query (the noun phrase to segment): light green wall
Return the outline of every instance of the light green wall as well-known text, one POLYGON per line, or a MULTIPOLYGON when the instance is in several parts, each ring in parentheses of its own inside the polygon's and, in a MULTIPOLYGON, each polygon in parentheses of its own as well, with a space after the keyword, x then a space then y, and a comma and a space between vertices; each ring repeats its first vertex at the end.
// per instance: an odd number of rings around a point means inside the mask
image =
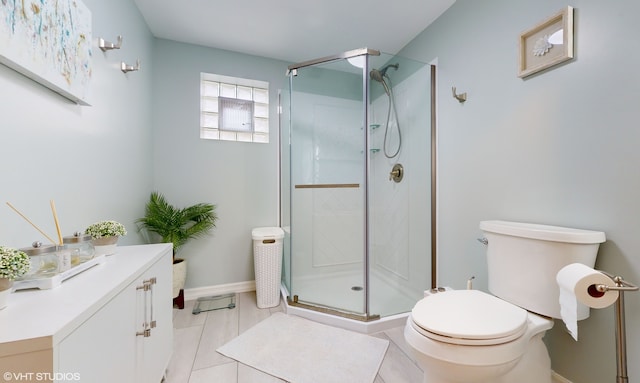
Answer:
MULTIPOLYGON (((438 58, 439 226, 439 284, 463 288, 468 277, 475 275, 474 286, 485 290, 487 286, 484 247, 475 240, 482 235, 477 226, 480 220, 501 219, 600 230, 606 233, 607 241, 600 249, 597 268, 621 274, 630 281, 640 283, 640 237, 637 233, 640 208, 638 201, 640 152, 639 106, 640 82, 638 71, 640 56, 639 24, 640 4, 634 0, 607 2, 592 0, 575 0, 569 4, 550 0, 536 1, 514 0, 458 0, 443 16, 406 46, 401 54, 426 62, 438 58), (524 80, 517 77, 518 35, 567 5, 575 6, 575 60, 524 80), (468 93, 468 101, 462 105, 451 96, 451 86, 468 93)), ((574 342, 558 320, 547 338, 555 370, 575 383, 599 383, 616 379, 613 308, 591 311, 591 318, 579 323, 579 342, 574 342)), ((630 292, 627 299, 629 377, 640 377, 640 366, 635 362, 640 355, 640 295, 630 292)))
POLYGON ((278 134, 277 91, 287 86, 285 71, 289 63, 221 50, 207 48, 164 40, 156 40, 154 47, 153 122, 154 127, 153 142, 153 169, 154 187, 165 195, 170 202, 181 207, 199 202, 216 203, 219 217, 218 225, 212 235, 186 244, 180 253, 188 262, 187 288, 209 286, 254 280, 251 228, 278 225, 278 134), (205 140, 199 139, 199 84, 201 72, 266 81, 269 82, 270 106, 270 140, 268 144, 205 140))
POLYGON ((141 243, 133 223, 143 212, 143 207, 152 183, 151 172, 151 80, 152 66, 151 53, 153 38, 133 2, 129 0, 100 1, 96 0, 83 0, 92 13, 93 45, 93 62, 90 95, 91 106, 78 106, 48 89, 0 64, 0 244, 15 247, 29 246, 34 240, 49 241, 6 206, 4 202, 10 202, 55 239, 56 231, 49 203, 49 199, 54 199, 63 235, 69 235, 93 222, 104 219, 113 219, 124 223, 130 233, 120 242, 124 244, 141 243), (97 40, 100 36, 112 42, 120 34, 124 36, 124 43, 121 50, 104 53, 97 47, 97 40), (133 64, 138 57, 142 63, 142 70, 125 75, 120 70, 120 60, 133 64))

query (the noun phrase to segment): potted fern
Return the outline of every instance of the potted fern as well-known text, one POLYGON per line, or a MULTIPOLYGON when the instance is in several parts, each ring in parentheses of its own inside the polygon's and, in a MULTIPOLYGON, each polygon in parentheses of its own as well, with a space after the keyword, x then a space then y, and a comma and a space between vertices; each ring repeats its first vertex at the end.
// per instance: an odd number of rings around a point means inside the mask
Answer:
POLYGON ((206 234, 215 227, 217 222, 216 205, 205 203, 200 203, 184 208, 178 208, 170 204, 161 193, 153 191, 145 208, 145 216, 136 221, 142 229, 155 234, 160 238, 161 242, 173 244, 173 293, 174 301, 180 309, 184 307, 184 295, 183 290, 186 279, 186 259, 176 257, 181 247, 191 239, 197 238, 206 234))

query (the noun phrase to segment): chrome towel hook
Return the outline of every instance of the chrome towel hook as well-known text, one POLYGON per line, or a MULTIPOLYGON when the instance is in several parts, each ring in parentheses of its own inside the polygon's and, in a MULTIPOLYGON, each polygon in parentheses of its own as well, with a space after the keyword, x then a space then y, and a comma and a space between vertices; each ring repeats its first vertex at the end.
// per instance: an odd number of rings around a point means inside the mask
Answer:
POLYGON ((140 68, 140 63, 139 59, 137 60, 136 61, 136 66, 128 65, 124 62, 121 62, 121 70, 123 73, 127 73, 133 71, 138 71, 140 68))
POLYGON ((108 50, 116 49, 120 49, 122 44, 123 37, 120 35, 118 36, 117 37, 117 43, 114 43, 106 41, 102 38, 99 38, 99 47, 104 53, 108 50))
POLYGON ((467 99, 467 93, 465 92, 466 93, 457 94, 456 91, 456 86, 452 87, 452 91, 453 97, 461 103, 464 103, 467 99))

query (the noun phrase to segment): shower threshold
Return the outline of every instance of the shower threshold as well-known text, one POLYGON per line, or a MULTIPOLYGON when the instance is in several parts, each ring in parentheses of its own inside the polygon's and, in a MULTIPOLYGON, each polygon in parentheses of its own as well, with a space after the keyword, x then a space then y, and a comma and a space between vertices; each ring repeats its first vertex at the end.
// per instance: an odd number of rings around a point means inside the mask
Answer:
POLYGON ((353 320, 364 322, 376 321, 380 319, 380 315, 376 314, 371 314, 357 313, 340 310, 324 306, 321 306, 309 303, 304 303, 299 300, 297 295, 294 295, 293 299, 289 296, 287 296, 287 301, 288 305, 318 312, 332 315, 353 320))

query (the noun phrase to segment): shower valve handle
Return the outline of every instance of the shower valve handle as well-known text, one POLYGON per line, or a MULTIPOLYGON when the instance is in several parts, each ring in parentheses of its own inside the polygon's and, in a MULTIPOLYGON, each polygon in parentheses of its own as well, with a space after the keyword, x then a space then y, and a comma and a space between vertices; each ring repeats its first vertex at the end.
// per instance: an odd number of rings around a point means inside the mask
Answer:
POLYGON ((403 177, 404 173, 403 166, 399 163, 394 165, 390 173, 389 174, 389 178, 390 182, 392 180, 396 182, 397 183, 401 181, 403 177))

